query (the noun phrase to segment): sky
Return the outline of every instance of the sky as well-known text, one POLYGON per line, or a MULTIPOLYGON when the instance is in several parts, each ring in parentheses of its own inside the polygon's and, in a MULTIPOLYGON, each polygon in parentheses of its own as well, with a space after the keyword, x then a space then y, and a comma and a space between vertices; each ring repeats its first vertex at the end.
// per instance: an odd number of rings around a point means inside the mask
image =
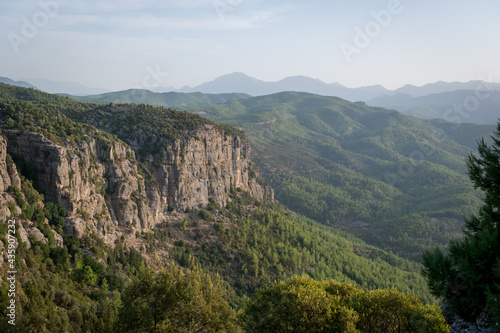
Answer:
POLYGON ((31 78, 77 82, 86 86, 116 90, 136 88, 195 86, 233 72, 241 72, 264 81, 277 81, 289 76, 304 75, 330 83, 337 82, 349 87, 356 87, 380 84, 389 89, 395 89, 406 84, 422 85, 438 81, 466 81, 479 79, 500 82, 500 0, 459 1, 455 0, 355 0, 351 1, 217 0, 20 0, 12 1, 0 0, 0 75, 17 80, 31 78))

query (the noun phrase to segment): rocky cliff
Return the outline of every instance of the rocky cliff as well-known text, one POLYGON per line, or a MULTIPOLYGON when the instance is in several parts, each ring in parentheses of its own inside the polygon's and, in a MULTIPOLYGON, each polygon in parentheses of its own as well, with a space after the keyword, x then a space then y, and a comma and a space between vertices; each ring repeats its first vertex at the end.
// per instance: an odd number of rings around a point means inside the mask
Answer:
MULTIPOLYGON (((0 220, 5 221, 9 219, 11 215, 9 207, 9 201, 13 206, 16 203, 14 197, 8 193, 9 186, 16 186, 20 189, 21 182, 14 164, 12 163, 7 163, 6 159, 7 155, 7 143, 4 137, 0 136, 0 204, 0 220)), ((19 207, 16 207, 18 214, 22 213, 21 212, 19 207)))
MULTIPOLYGON (((247 141, 234 134, 228 134, 206 123, 197 129, 171 140, 148 138, 139 136, 128 144, 110 135, 87 136, 80 142, 65 140, 61 142, 50 140, 42 134, 19 130, 4 130, 0 143, 0 190, 6 191, 13 184, 19 187, 20 181, 14 166, 5 164, 7 152, 36 171, 33 181, 44 191, 45 199, 63 206, 67 213, 65 232, 80 237, 88 233, 95 233, 111 245, 119 237, 149 231, 161 223, 167 222, 174 212, 205 208, 211 200, 223 207, 230 201, 229 193, 232 188, 247 191, 258 200, 273 200, 272 188, 258 184, 258 172, 250 158, 250 147, 247 141), (161 143, 161 149, 145 152, 140 164, 136 158, 136 152, 142 151, 147 139, 149 144, 161 143)), ((4 195, 0 200, 1 214, 4 220, 10 216, 6 201, 15 201, 11 195, 4 195)))

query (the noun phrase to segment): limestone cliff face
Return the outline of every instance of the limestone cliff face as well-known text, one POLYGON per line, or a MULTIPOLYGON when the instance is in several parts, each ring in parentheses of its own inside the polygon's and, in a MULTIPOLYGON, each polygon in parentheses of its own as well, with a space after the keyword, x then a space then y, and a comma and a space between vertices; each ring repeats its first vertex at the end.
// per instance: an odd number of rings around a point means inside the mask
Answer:
MULTIPOLYGON (((15 204, 15 200, 12 195, 7 192, 10 186, 17 186, 18 188, 21 186, 21 182, 14 164, 6 162, 7 148, 7 143, 5 139, 0 135, 0 221, 3 222, 7 221, 10 217, 11 213, 10 214, 9 203, 15 204)), ((20 213, 20 208, 16 207, 17 213, 20 213)))
POLYGON ((204 125, 203 127, 191 134, 174 141, 174 143, 153 156, 147 156, 157 167, 152 167, 159 189, 159 193, 164 205, 169 204, 177 210, 182 210, 205 207, 211 197, 219 206, 225 206, 228 200, 228 193, 231 188, 240 188, 248 192, 254 197, 259 200, 266 198, 274 199, 272 189, 258 184, 256 167, 250 159, 251 149, 248 142, 235 135, 226 135, 215 129, 210 125, 204 125), (163 162, 158 165, 158 160, 163 162))
MULTIPOLYGON (((129 145, 110 136, 103 136, 98 138, 88 137, 81 143, 58 143, 48 140, 43 134, 11 130, 2 131, 5 138, 0 138, 0 189, 6 191, 11 184, 21 185, 19 178, 5 163, 6 153, 21 157, 26 162, 36 166, 37 171, 36 182, 45 190, 45 198, 64 207, 68 213, 65 232, 82 236, 89 232, 94 232, 111 245, 119 237, 150 230, 157 224, 167 220, 172 209, 179 211, 205 207, 211 198, 221 206, 226 206, 231 188, 241 188, 259 200, 266 199, 273 200, 272 188, 257 184, 258 171, 250 159, 250 147, 248 142, 235 135, 229 135, 206 124, 200 128, 162 145, 162 149, 153 154, 147 153, 142 164, 137 162, 134 154, 144 146, 140 138, 129 145)), ((0 218, 10 216, 6 202, 0 202, 0 218)), ((1 200, 13 200, 10 196, 5 196, 1 200)))

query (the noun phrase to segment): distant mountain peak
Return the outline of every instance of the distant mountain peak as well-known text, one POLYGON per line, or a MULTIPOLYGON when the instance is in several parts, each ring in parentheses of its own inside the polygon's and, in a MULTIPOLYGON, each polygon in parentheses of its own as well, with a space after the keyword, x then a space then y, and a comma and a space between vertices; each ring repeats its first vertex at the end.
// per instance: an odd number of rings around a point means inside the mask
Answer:
POLYGON ((328 96, 337 96, 352 101, 367 100, 390 92, 380 85, 358 88, 348 88, 338 83, 326 83, 322 80, 300 75, 290 76, 274 82, 263 81, 241 72, 234 72, 219 77, 213 80, 191 88, 183 88, 177 91, 188 92, 217 93, 243 93, 254 96, 268 95, 280 92, 289 91, 303 92, 328 96))
POLYGON ((293 82, 312 82, 317 83, 326 84, 325 82, 319 79, 316 79, 309 77, 301 75, 297 75, 293 76, 290 76, 285 78, 278 81, 276 82, 284 82, 288 81, 293 82))
POLYGON ((39 89, 48 93, 62 93, 81 96, 85 95, 102 93, 109 92, 107 89, 88 87, 76 82, 62 81, 58 81, 46 79, 29 78, 25 81, 33 82, 39 89))
POLYGON ((217 78, 210 82, 220 81, 218 80, 229 80, 227 79, 234 80, 247 80, 260 81, 260 80, 241 72, 234 72, 232 73, 226 74, 221 76, 217 78))
POLYGON ((28 82, 24 81, 16 81, 11 79, 7 77, 0 77, 0 82, 6 84, 22 87, 27 88, 37 88, 37 87, 28 82))

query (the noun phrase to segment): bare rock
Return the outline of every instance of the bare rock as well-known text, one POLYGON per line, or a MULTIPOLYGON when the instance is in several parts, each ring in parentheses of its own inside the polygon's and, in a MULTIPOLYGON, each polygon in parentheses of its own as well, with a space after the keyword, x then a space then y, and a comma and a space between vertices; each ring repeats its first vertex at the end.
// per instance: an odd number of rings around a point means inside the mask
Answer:
POLYGON ((39 229, 34 226, 29 226, 31 227, 26 228, 28 235, 34 235, 35 239, 36 240, 41 242, 45 244, 48 244, 48 240, 42 233, 39 229))
POLYGON ((54 246, 52 247, 56 247, 63 248, 64 244, 62 236, 58 233, 53 230, 52 231, 53 235, 54 233, 54 246))
POLYGON ((16 231, 20 238, 23 243, 26 244, 27 248, 29 249, 31 248, 31 244, 29 240, 28 233, 25 228, 24 228, 22 223, 19 223, 16 231))
POLYGON ((70 217, 72 218, 67 218, 65 219, 65 223, 64 230, 65 234, 72 236, 73 235, 79 237, 83 237, 85 234, 86 227, 86 223, 82 218, 78 217, 70 217))
MULTIPOLYGON (((175 138, 153 138, 152 142, 162 148, 146 156, 147 176, 139 167, 134 150, 142 148, 147 136, 140 135, 128 144, 114 138, 105 137, 97 140, 89 136, 81 142, 76 143, 51 141, 42 134, 15 130, 4 130, 0 143, 0 192, 12 184, 21 184, 14 165, 10 168, 5 162, 6 152, 16 154, 37 166, 37 184, 44 189, 46 200, 61 205, 68 214, 64 230, 67 234, 81 237, 89 233, 103 238, 108 245, 113 245, 115 240, 123 235, 130 235, 130 231, 139 232, 148 232, 172 213, 172 209, 180 212, 206 207, 211 200, 224 207, 230 200, 230 190, 239 188, 249 193, 258 200, 274 200, 274 193, 270 187, 261 185, 257 182, 258 170, 250 159, 251 150, 248 142, 237 135, 227 133, 211 125, 205 125, 175 138)), ((9 194, 4 191, 5 196, 0 198, 0 207, 4 207, 9 194)), ((7 217, 10 212, 0 208, 0 218, 7 217)), ((56 246, 62 246, 62 240, 55 234, 56 246)))
POLYGON ((483 311, 475 322, 468 322, 464 320, 457 315, 449 311, 449 310, 446 304, 441 307, 444 316, 446 320, 451 327, 449 333, 493 333, 496 331, 489 327, 491 327, 492 322, 487 315, 486 311, 483 311))

